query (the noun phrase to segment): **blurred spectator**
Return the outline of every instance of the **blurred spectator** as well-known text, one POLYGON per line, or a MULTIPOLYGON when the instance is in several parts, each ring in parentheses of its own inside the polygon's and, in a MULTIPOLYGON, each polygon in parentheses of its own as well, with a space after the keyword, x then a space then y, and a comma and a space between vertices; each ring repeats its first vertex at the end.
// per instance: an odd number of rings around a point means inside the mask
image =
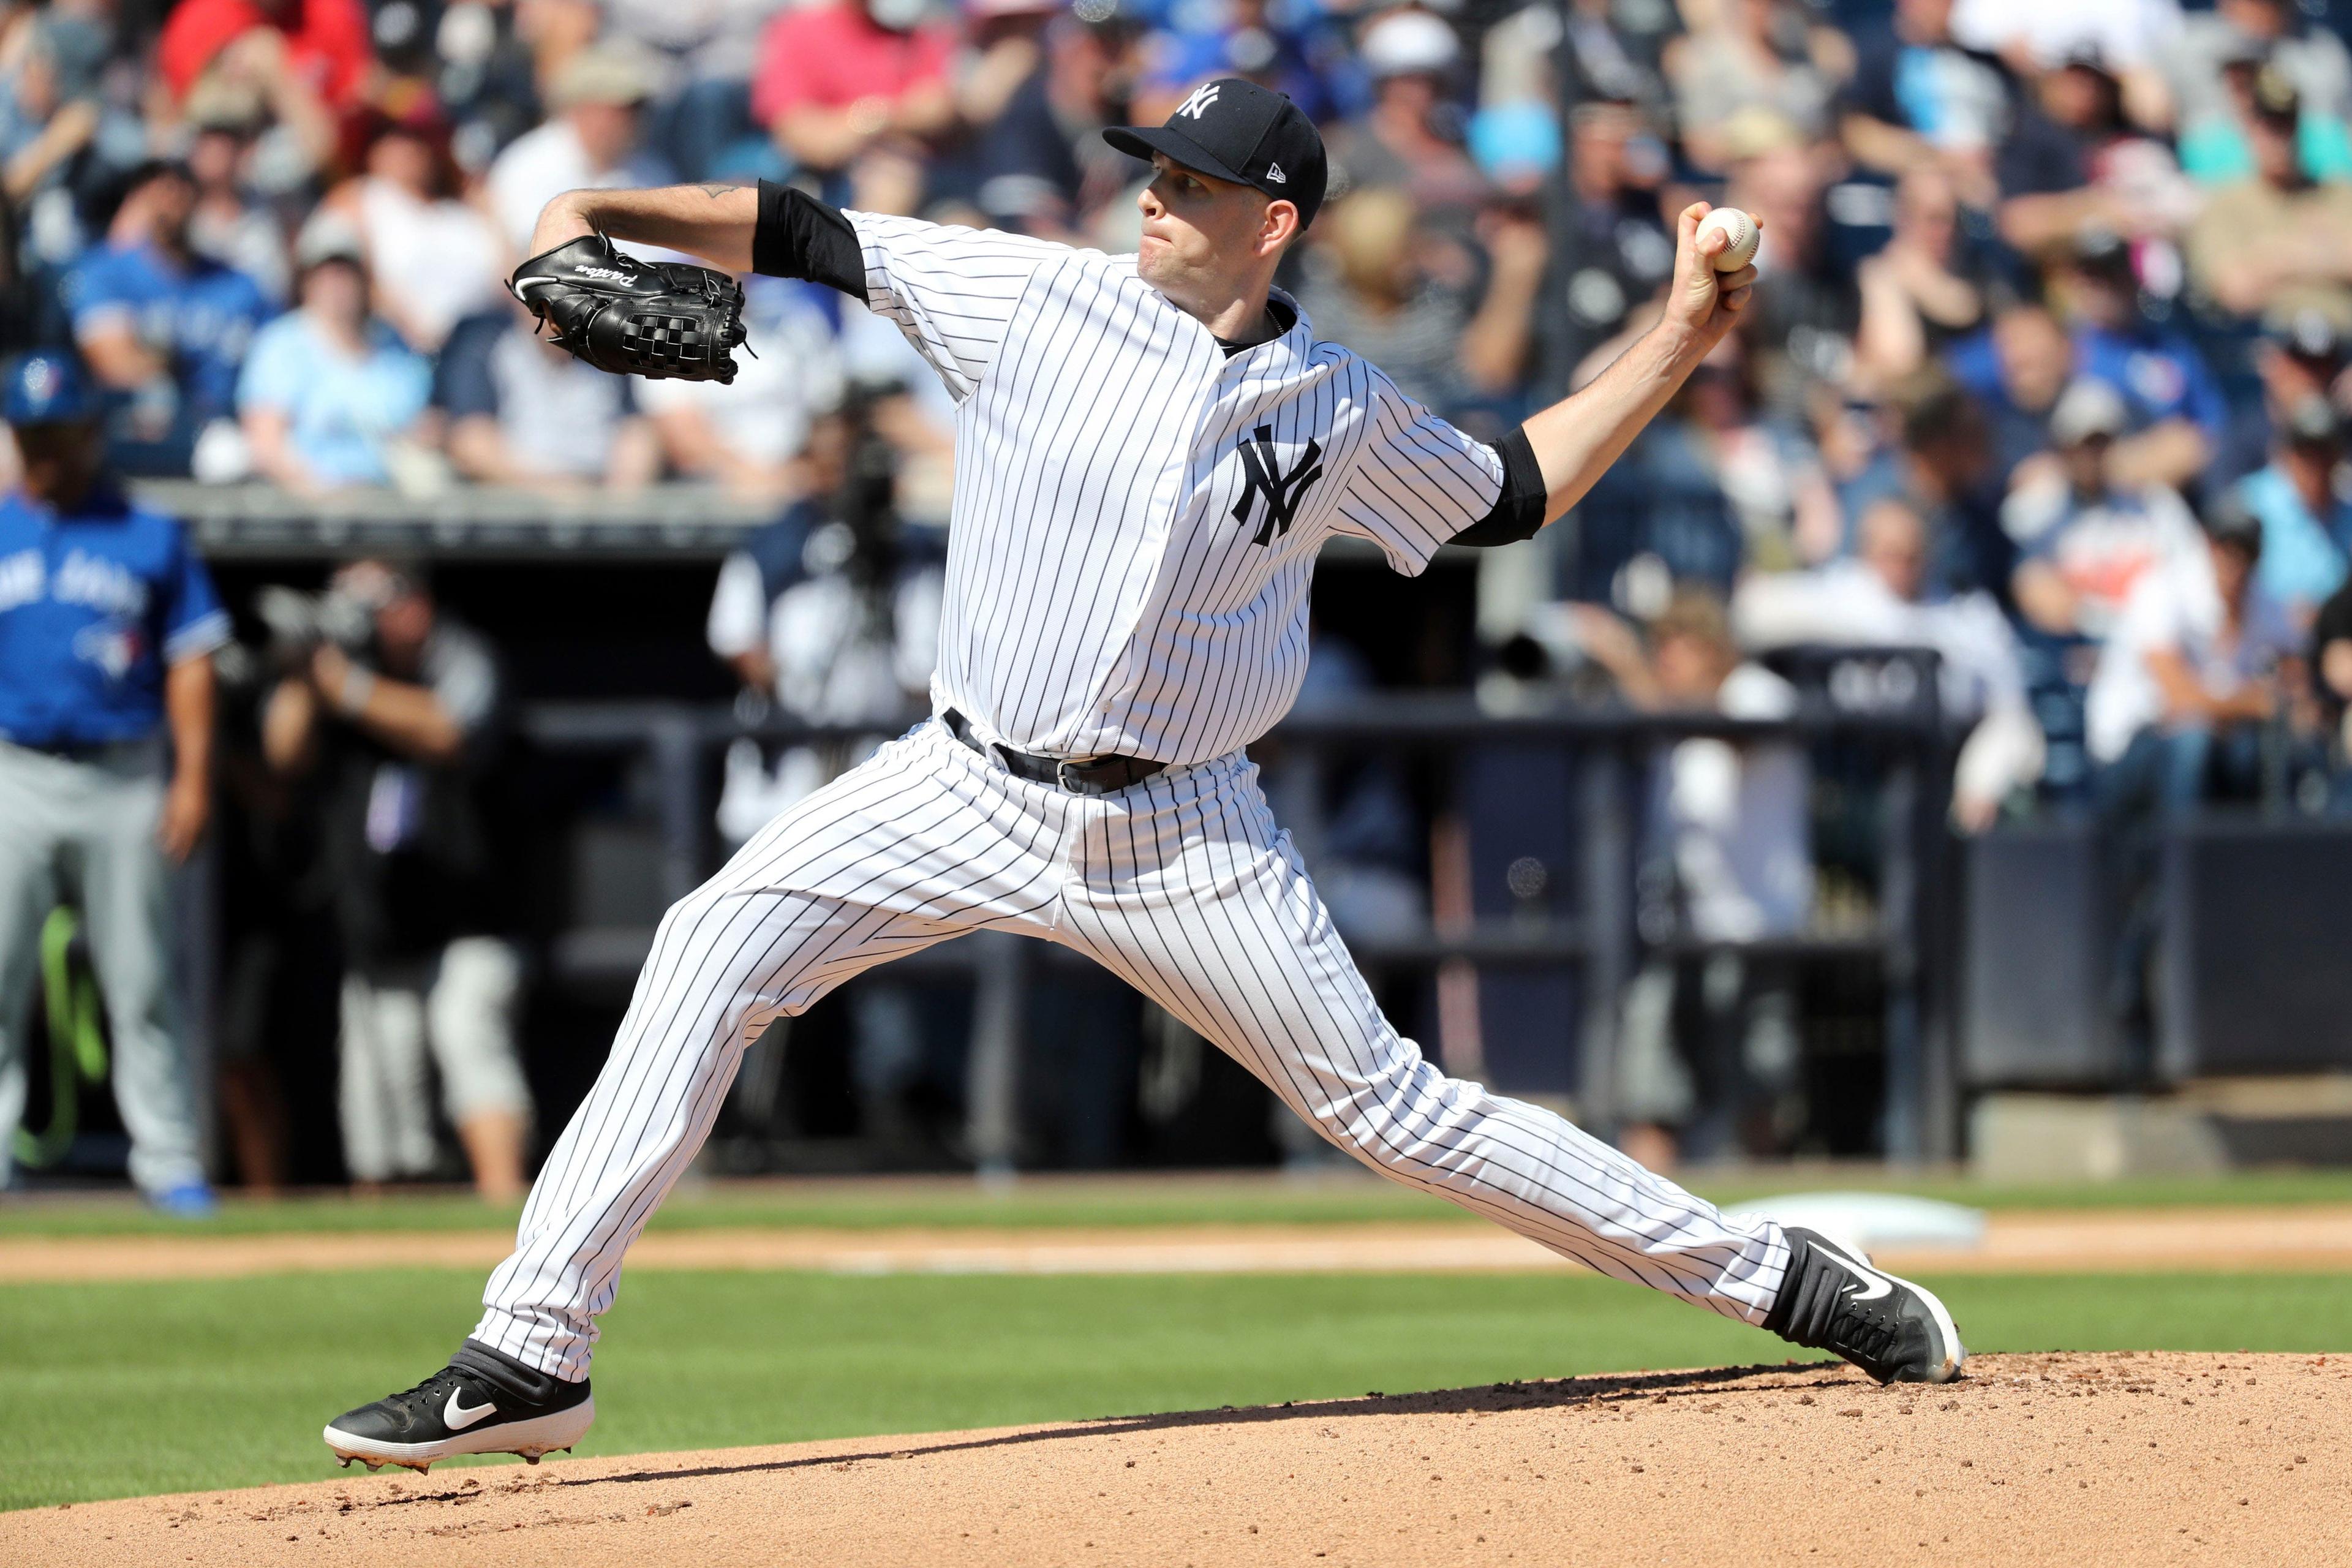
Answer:
POLYGON ((894 504, 896 454, 872 426, 866 405, 855 403, 815 422, 804 459, 811 496, 752 536, 723 564, 708 616, 709 647, 734 670, 747 692, 800 721, 818 725, 875 725, 877 733, 859 740, 786 747, 769 767, 755 742, 740 740, 730 751, 719 810, 719 827, 731 842, 747 838, 771 818, 863 758, 925 700, 934 659, 944 577, 938 553, 904 525, 894 504))
POLYGON ((2323 722, 2326 724, 2336 776, 2330 807, 2339 816, 2352 805, 2352 583, 2346 584, 2322 605, 2313 626, 2310 658, 2315 691, 2323 722))
POLYGON ((1465 229, 1488 193, 1486 184, 1461 143, 1454 80, 1462 56, 1453 26, 1430 12, 1407 5, 1381 13, 1366 25, 1359 41, 1361 63, 1372 80, 1372 101, 1367 112, 1335 141, 1332 155, 1346 176, 1345 187, 1382 185, 1406 191, 1427 220, 1443 226, 1465 229))
POLYGON ((1843 521, 1818 452, 1801 426, 1769 416, 1763 408, 1746 341, 1735 334, 1725 339, 1685 383, 1674 406, 1695 457, 1730 506, 1745 541, 1745 563, 1751 570, 1776 571, 1821 563, 1838 550, 1843 521))
POLYGON ((488 204, 510 250, 518 259, 525 258, 541 209, 549 200, 567 190, 625 188, 663 184, 671 177, 667 167, 643 147, 645 105, 654 90, 650 74, 635 52, 618 45, 600 44, 577 51, 558 71, 551 90, 551 118, 510 143, 491 165, 488 179, 488 204))
POLYGON ((1929 528, 1923 589, 1935 597, 1982 590, 1998 598, 2006 593, 2014 565, 2015 545, 2000 524, 2000 483, 1987 418, 1978 400, 1933 366, 1891 397, 1886 414, 1900 433, 1896 443, 1841 489, 1840 503, 1852 544, 1858 543, 1858 522, 1877 502, 1891 496, 1902 500, 1929 528))
POLYGON ((297 494, 315 495, 357 486, 381 486, 393 479, 394 444, 409 434, 426 409, 433 376, 428 363, 404 345, 390 327, 370 316, 368 275, 358 235, 340 215, 323 210, 307 225, 298 247, 299 306, 261 329, 244 364, 237 393, 242 422, 255 467, 263 477, 297 494))
POLYGON ((1924 164, 1902 174, 1895 191, 1893 233, 1885 247, 1859 264, 1856 277, 1861 306, 1855 345, 1857 374, 1874 389, 1890 388, 1910 376, 1929 358, 1985 323, 1989 308, 1986 270, 1966 251, 1960 232, 1958 201, 1950 178, 1939 168, 1924 164))
POLYGON ((425 104, 402 119, 376 119, 365 143, 363 173, 331 192, 324 205, 345 215, 359 229, 373 279, 374 309, 418 354, 436 353, 459 319, 495 307, 500 295, 499 279, 508 269, 508 252, 496 228, 482 212, 464 199, 461 177, 451 153, 449 127, 425 104))
POLYGON ((1990 422, 1993 469, 2002 489, 2015 482, 2021 471, 2031 478, 2030 460, 2048 451, 2050 421, 2059 398, 2074 375, 2074 344, 2055 317, 2040 304, 2016 303, 2001 310, 1988 331, 1955 342, 1947 352, 1944 362, 1952 374, 1980 403, 1990 422))
POLYGON ((1702 169, 1721 170, 1729 163, 1727 127, 1742 117, 1768 114, 1790 126, 1807 142, 1817 142, 1833 129, 1832 110, 1836 89, 1853 69, 1853 50, 1843 34, 1819 23, 1801 0, 1721 0, 1705 9, 1712 17, 1668 47, 1663 62, 1675 94, 1679 128, 1687 157, 1702 169))
POLYGON ((763 29, 776 7, 774 0, 612 0, 604 8, 608 37, 633 43, 657 65, 653 141, 683 178, 693 180, 743 174, 750 160, 744 142, 752 132, 749 84, 763 29))
POLYGON ((186 475, 196 439, 208 424, 231 414, 238 366, 256 330, 271 312, 261 290, 250 278, 194 252, 189 237, 197 189, 184 165, 152 162, 131 172, 104 241, 79 260, 63 289, 75 337, 100 384, 118 395, 110 432, 113 458, 132 473, 186 475))
POLYGON ((2231 416, 2221 448, 2209 472, 2212 480, 2230 483, 2268 462, 2273 431, 2285 422, 2288 413, 2314 397, 2330 400, 2346 406, 2347 350, 2352 350, 2345 327, 2324 311, 2305 308, 2266 312, 2261 336, 2253 350, 2252 364, 2261 384, 2260 399, 2233 398, 2231 416))
POLYGON ((994 121, 981 128, 974 153, 979 181, 976 198, 983 213, 995 224, 1047 237, 1076 239, 1087 216, 1111 202, 1140 173, 1134 162, 1100 141, 1099 130, 1130 118, 1117 95, 1124 89, 1119 78, 1132 29, 1115 18, 1093 23, 1063 14, 1045 31, 1042 58, 994 121))
POLYGON ((1449 242, 1423 229, 1412 198, 1397 189, 1360 185, 1333 207, 1307 258, 1310 271, 1299 298, 1319 337, 1349 346, 1381 365, 1407 395, 1454 416, 1467 402, 1502 397, 1516 388, 1522 376, 1533 309, 1546 258, 1545 234, 1531 216, 1499 208, 1484 215, 1478 230, 1490 263, 1483 299, 1475 298, 1466 283, 1440 278, 1436 262, 1449 242))
POLYGON ((1743 582, 1733 606, 1734 626, 1742 646, 1754 648, 1814 645, 1931 648, 1939 655, 1944 713, 1969 730, 1955 767, 1953 816, 1965 831, 1988 826, 2011 795, 2032 785, 2041 775, 2045 752, 2042 731, 2028 705, 2015 635, 1992 595, 1982 589, 1939 597, 1928 594, 1931 540, 1927 521, 1910 504, 1891 496, 1874 503, 1860 519, 1857 555, 1808 573, 1753 576, 1743 582))
POLYGON ((638 407, 651 420, 672 470, 681 477, 722 484, 739 495, 781 498, 800 491, 808 482, 795 460, 807 444, 814 420, 837 405, 848 384, 832 314, 855 310, 818 287, 797 280, 755 277, 746 279, 746 353, 731 384, 667 379, 632 383, 638 407))
POLYGON ((955 123, 956 109, 950 76, 955 43, 950 30, 929 19, 923 0, 817 0, 808 5, 781 10, 767 27, 751 88, 751 113, 794 164, 825 174, 842 171, 877 141, 895 138, 922 142, 944 135, 955 123))
POLYGON ((2183 552, 2168 570, 2150 574, 2137 586, 2102 653, 2086 704, 2087 740, 2094 758, 2107 770, 2100 787, 2108 799, 2146 798, 2161 816, 2192 810, 2216 786, 2241 796, 2252 794, 2260 765, 2260 731, 2283 709, 2305 644, 2280 604, 2261 584, 2256 567, 2264 549, 2262 523, 2242 509, 2224 506, 2208 519, 2205 548, 2183 552))
POLYGON ((46 190, 66 196, 68 208, 73 177, 94 155, 106 113, 97 92, 94 68, 109 43, 102 32, 86 23, 78 29, 71 20, 37 13, 0 34, 0 198, 9 207, 23 208, 46 190))
POLYGON ((371 83, 374 65, 366 13, 357 0, 177 0, 156 44, 155 66, 173 107, 184 109, 202 84, 254 95, 268 105, 270 116, 290 132, 314 167, 324 167, 335 154, 335 119, 357 108, 371 83))
POLYGON ((339 571, 314 618, 317 629, 364 628, 348 647, 328 635, 291 649, 295 666, 268 700, 263 741, 269 763, 283 774, 314 778, 323 815, 321 862, 344 952, 339 1102, 346 1165, 363 1188, 430 1174, 437 1156, 427 1066, 438 1068, 445 1104, 484 1199, 504 1203, 520 1195, 531 1105, 512 1038, 520 962, 503 934, 496 833, 484 796, 499 736, 503 691, 496 658, 483 638, 440 613, 416 569, 362 560, 339 571))
POLYGON ((2352 54, 2329 25, 2305 17, 2292 0, 2217 0, 2210 10, 2186 13, 2163 58, 2184 166, 2199 180, 2220 183, 2251 176, 2257 171, 2248 132, 2254 75, 2265 62, 2277 66, 2303 106, 2297 128, 2298 159, 2304 173, 2315 179, 2352 174, 2352 141, 2345 129, 2352 112, 2352 54))
POLYGON ((2055 461, 2013 490, 2003 505, 2002 524, 2023 553, 2013 578, 2013 597, 2022 620, 2052 637, 2103 638, 2112 629, 2137 584, 2198 543, 2197 522, 2177 492, 2160 486, 2117 487, 2109 477, 2108 455, 2127 426, 2128 413, 2119 394, 2104 383, 2086 380, 2073 384, 2059 400, 2050 423, 2055 461))
MULTIPOLYGON (((1617 1089, 1620 1112, 1630 1124, 1619 1142, 1646 1163, 1777 1152, 1776 1110, 1792 1088, 1800 1059, 1790 978, 1779 966, 1730 951, 1686 958, 1654 957, 1626 989, 1617 1089)), ((1638 922, 1649 943, 1737 943, 1800 934, 1811 921, 1813 889, 1807 758, 1798 746, 1693 737, 1667 747, 1654 766, 1648 792, 1638 922)), ((1741 720, 1785 719, 1796 711, 1795 691, 1778 676, 1739 657, 1718 599, 1679 594, 1650 626, 1647 647, 1612 613, 1589 605, 1577 616, 1580 644, 1637 709, 1709 711, 1741 720)))
POLYGON ((2135 236, 2152 245, 2182 229, 2199 209, 2200 193, 2182 174, 2168 146, 2135 130, 2125 114, 2124 87, 2095 50, 2074 54, 2035 76, 1998 155, 1996 172, 2000 192, 2000 227, 2008 243, 2031 256, 2070 244, 2092 229, 2135 236))
POLYGON ((61 353, 23 355, 0 374, 0 410, 24 462, 23 488, 0 497, 0 1189, 7 1186, 27 1081, 23 1047, 43 922, 60 894, 78 907, 106 1005, 115 1096, 131 1139, 130 1176, 152 1203, 175 1215, 202 1215, 214 1206, 203 1173, 197 1092, 184 1047, 171 973, 173 927, 168 870, 189 856, 207 825, 215 689, 212 656, 230 632, 207 574, 174 521, 126 500, 104 460, 99 400, 78 365, 61 353))
POLYGON ((460 474, 476 481, 566 490, 598 485, 610 489, 635 489, 653 481, 660 462, 658 440, 636 409, 634 380, 595 371, 538 333, 520 305, 511 303, 457 323, 435 367, 432 404, 446 416, 448 457, 460 474))
POLYGON ((206 100, 192 105, 190 120, 194 129, 188 151, 188 168, 197 192, 188 240, 194 251, 254 279, 274 310, 283 308, 290 296, 291 268, 285 232, 276 215, 258 200, 248 184, 248 168, 254 153, 260 106, 255 100, 226 101, 203 94, 206 100))
POLYGON ((2156 324, 2139 307, 2139 292, 2130 248, 2111 233, 2087 230, 2053 282, 2074 343, 2075 374, 2107 382, 2122 393, 2133 413, 2135 431, 2110 454, 2118 483, 2160 483, 2181 489, 2194 482, 2208 464, 2225 424, 2226 407, 2220 384, 2196 345, 2183 332, 2156 324))
POLYGON ((1860 30, 1855 40, 1856 64, 1843 101, 1842 130, 1847 150, 1864 166, 1894 174, 1927 163, 1942 166, 1969 206, 1990 208, 1997 187, 1992 173, 1992 158, 2009 126, 2012 104, 2005 74, 1996 59, 1957 42, 1950 30, 1951 0, 1895 0, 1891 21, 1860 30))
POLYGON ((1795 415, 1817 386, 1843 386, 1851 374, 1861 310, 1852 278, 1828 248, 1824 195, 1832 165, 1827 145, 1804 143, 1785 133, 1785 127, 1736 163, 1725 195, 1727 202, 1756 215, 1763 227, 1756 263, 1762 277, 1739 329, 1757 362, 1757 381, 1769 405, 1781 414, 1795 415))
POLYGON ((1333 119, 1339 110, 1315 58, 1314 40, 1305 26, 1293 25, 1316 16, 1315 8, 1255 0, 1213 0, 1209 4, 1171 5, 1166 9, 1165 23, 1145 41, 1145 90, 1171 98, 1167 108, 1146 104, 1142 118, 1162 117, 1196 84, 1225 75, 1241 75, 1286 95, 1318 123, 1333 119))
POLYGON ((2260 585, 2296 626, 2308 626, 2318 606, 2346 580, 2347 552, 2352 552, 2352 501, 2343 464, 2343 419, 2326 397, 2313 395, 2291 407, 2274 433, 2267 466, 2241 480, 2233 494, 2261 526, 2260 585))
POLYGON ((1664 150, 1647 132, 1638 111, 1625 103, 1588 101, 1573 110, 1566 175, 1570 200, 1551 202, 1550 269, 1535 321, 1545 341, 1545 366, 1539 389, 1546 395, 1565 395, 1579 364, 1595 346, 1624 328, 1631 309, 1652 299, 1671 271, 1675 245, 1663 219, 1657 184, 1665 160, 1664 150))
POLYGON ((1951 26, 1952 37, 1965 47, 2000 57, 2019 75, 2030 76, 2070 59, 2095 56, 2132 86, 2133 118, 2143 123, 2159 123, 2168 117, 2169 103, 2159 65, 2161 53, 2178 33, 2182 19, 2178 0, 1955 0, 1951 26))
POLYGON ((2205 297, 2232 314, 2258 315, 2267 310, 2307 307, 2323 310, 2339 321, 2352 320, 2352 184, 2341 178, 2315 184, 2304 174, 2296 160, 2295 139, 2300 100, 2284 71, 2266 66, 2254 78, 2252 110, 2246 126, 2255 168, 2251 175, 2216 191, 2187 237, 2190 279, 2205 297))

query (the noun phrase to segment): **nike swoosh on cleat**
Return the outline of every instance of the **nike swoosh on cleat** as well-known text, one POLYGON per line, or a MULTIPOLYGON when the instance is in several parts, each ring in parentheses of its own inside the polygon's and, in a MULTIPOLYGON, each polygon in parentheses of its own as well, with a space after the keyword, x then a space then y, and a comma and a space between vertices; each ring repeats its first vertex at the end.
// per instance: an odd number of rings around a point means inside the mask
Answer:
POLYGON ((461 1406, 462 1390, 453 1390, 443 1414, 444 1424, 452 1431, 463 1430, 497 1411, 495 1402, 488 1402, 479 1406, 469 1409, 461 1406))
POLYGON ((1815 1249, 1824 1257, 1853 1275, 1864 1288, 1848 1292, 1848 1299, 1858 1301, 1873 1300, 1888 1295, 1892 1289, 1892 1282, 1887 1278, 1832 1247, 1816 1242, 1815 1249))

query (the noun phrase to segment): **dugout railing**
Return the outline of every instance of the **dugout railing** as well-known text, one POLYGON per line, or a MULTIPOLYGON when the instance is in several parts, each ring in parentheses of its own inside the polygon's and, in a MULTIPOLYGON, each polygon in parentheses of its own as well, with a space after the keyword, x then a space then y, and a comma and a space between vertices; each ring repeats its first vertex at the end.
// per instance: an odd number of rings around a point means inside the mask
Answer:
MULTIPOLYGON (((1423 755, 1443 763, 1486 748, 1558 748, 1573 757, 1576 784, 1558 807, 1574 818, 1573 911, 1518 909, 1505 916, 1458 918, 1378 934, 1345 933, 1359 963, 1377 973, 1468 963, 1479 970, 1573 970, 1580 978, 1578 1016, 1561 1021, 1560 1050, 1576 1062, 1574 1101, 1581 1121, 1604 1135, 1614 1130, 1620 1006, 1626 985, 1647 957, 1727 949, 1780 962, 1874 960, 1884 987, 1882 1145, 1892 1161, 1940 1163, 1958 1156, 1961 1107, 1956 1066, 1947 830, 1952 738, 1936 701, 1934 656, 1916 650, 1833 650, 1787 657, 1804 699, 1792 717, 1770 721, 1555 705, 1497 713, 1462 695, 1384 694, 1343 709, 1293 714, 1266 738, 1283 768, 1314 773, 1351 754, 1423 755), (1645 778, 1662 748, 1696 737, 1798 745, 1859 778, 1874 829, 1874 892, 1863 921, 1750 942, 1706 942, 1680 932, 1643 931, 1633 910, 1645 778)), ((685 896, 717 867, 719 849, 713 822, 719 754, 744 735, 777 744, 845 742, 872 732, 772 721, 746 726, 730 708, 647 702, 567 702, 533 705, 520 716, 525 735, 549 754, 635 753, 650 767, 662 902, 685 896)), ((983 1168, 1010 1169, 1015 1159, 1022 1047, 1028 995, 1041 965, 1092 965, 1068 950, 1016 937, 988 933, 950 942, 898 962, 897 973, 967 975, 976 991, 968 1081, 967 1146, 983 1168)), ((625 983, 650 950, 651 929, 586 926, 556 932, 546 955, 557 979, 625 983)), ((1317 788, 1285 790, 1286 825, 1312 870, 1324 838, 1317 788)), ((755 1052, 743 1068, 754 1099, 777 1065, 755 1052)))

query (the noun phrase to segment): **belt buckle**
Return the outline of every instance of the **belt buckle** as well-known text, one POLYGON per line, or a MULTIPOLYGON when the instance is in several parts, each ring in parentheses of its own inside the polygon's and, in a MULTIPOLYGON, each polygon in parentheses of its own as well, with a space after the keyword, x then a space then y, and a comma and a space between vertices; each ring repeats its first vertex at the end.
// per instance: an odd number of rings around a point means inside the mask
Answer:
POLYGON ((1073 770, 1091 765, 1097 758, 1082 759, 1063 759, 1056 763, 1055 773, 1055 783, 1058 786, 1070 793, 1086 793, 1082 787, 1084 780, 1074 780, 1073 770))

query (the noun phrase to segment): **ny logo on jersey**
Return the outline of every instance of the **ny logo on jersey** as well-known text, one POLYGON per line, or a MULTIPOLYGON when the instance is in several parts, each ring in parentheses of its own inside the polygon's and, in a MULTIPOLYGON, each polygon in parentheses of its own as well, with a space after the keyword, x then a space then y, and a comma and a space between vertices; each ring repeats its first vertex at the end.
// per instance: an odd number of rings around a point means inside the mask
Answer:
POLYGON ((1282 473, 1270 426, 1260 425, 1238 448, 1246 477, 1246 487, 1231 514, 1246 527, 1254 503, 1263 495, 1267 510, 1251 542, 1257 546, 1269 546, 1274 538, 1288 531, 1307 489, 1322 475, 1320 441, 1309 439, 1297 466, 1287 474, 1282 473))
POLYGON ((1220 90, 1219 84, 1210 83, 1195 89, 1176 112, 1181 116, 1188 116, 1198 120, 1202 118, 1204 110, 1217 100, 1220 90))

